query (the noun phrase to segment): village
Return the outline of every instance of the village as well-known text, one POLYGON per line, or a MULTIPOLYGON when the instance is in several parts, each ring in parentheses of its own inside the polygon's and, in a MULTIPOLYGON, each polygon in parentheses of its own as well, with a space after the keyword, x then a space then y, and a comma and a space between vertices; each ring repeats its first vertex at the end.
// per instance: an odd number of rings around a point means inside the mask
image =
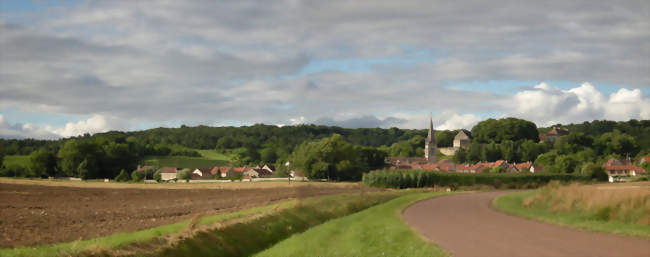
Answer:
MULTIPOLYGON (((456 163, 450 159, 446 158, 438 161, 438 156, 452 156, 461 148, 466 149, 470 146, 472 138, 470 130, 460 129, 453 141, 453 147, 438 148, 436 144, 435 131, 431 120, 424 148, 425 152, 425 157, 387 157, 385 161, 386 167, 390 170, 422 170, 442 172, 469 173, 473 174, 490 173, 539 173, 543 171, 544 166, 536 164, 530 161, 518 163, 511 163, 506 160, 497 160, 493 162, 478 162, 473 164, 465 163, 456 163)), ((294 170, 289 161, 283 164, 288 171, 288 177, 277 176, 275 165, 271 164, 258 165, 253 167, 216 166, 211 168, 184 169, 173 167, 161 167, 157 169, 153 166, 138 166, 137 172, 147 174, 160 173, 160 177, 153 180, 145 180, 145 182, 192 182, 197 183, 204 182, 259 181, 290 180, 306 181, 307 177, 300 171, 294 170), (188 174, 183 176, 183 172, 188 174)), ((650 156, 644 156, 636 163, 629 159, 623 159, 610 158, 602 166, 607 173, 609 182, 627 181, 638 175, 647 173, 641 166, 645 163, 650 162, 650 156)), ((553 143, 559 138, 570 134, 567 129, 553 127, 549 132, 540 134, 540 143, 546 141, 553 143)))

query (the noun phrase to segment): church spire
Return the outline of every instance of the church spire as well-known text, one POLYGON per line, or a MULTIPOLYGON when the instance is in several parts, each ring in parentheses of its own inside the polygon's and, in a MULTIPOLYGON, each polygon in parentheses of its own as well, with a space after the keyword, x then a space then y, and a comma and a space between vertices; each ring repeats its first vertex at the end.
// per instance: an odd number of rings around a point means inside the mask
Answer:
POLYGON ((433 127, 432 119, 432 115, 431 114, 430 121, 430 125, 427 137, 425 141, 425 157, 429 163, 435 163, 437 162, 437 158, 436 153, 437 149, 435 137, 435 133, 433 127))
POLYGON ((427 141, 431 141, 434 140, 435 135, 434 134, 432 120, 432 116, 430 116, 430 126, 428 132, 427 141))

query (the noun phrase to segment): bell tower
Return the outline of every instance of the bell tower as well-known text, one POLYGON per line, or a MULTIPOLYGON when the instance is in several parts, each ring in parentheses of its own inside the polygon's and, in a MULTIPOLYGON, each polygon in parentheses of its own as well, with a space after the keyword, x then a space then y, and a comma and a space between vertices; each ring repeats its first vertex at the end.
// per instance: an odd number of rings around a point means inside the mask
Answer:
POLYGON ((427 138, 425 140, 425 147, 424 149, 425 157, 429 163, 436 163, 437 161, 436 150, 437 152, 437 147, 436 143, 434 129, 433 131, 432 116, 430 119, 430 125, 427 138))

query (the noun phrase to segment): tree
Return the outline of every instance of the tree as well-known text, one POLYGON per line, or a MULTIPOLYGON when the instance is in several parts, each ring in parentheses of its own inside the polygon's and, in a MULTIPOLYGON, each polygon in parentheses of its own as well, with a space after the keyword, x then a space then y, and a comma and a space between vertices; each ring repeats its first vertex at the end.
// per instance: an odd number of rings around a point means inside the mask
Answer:
POLYGON ((344 140, 340 134, 335 134, 330 137, 322 139, 318 141, 305 142, 298 147, 290 157, 293 162, 293 166, 300 171, 304 171, 309 178, 317 179, 354 180, 360 180, 362 172, 368 170, 368 163, 365 163, 361 157, 361 149, 354 147, 344 140))
POLYGON ((502 159, 502 155, 501 150, 499 146, 493 142, 491 143, 485 147, 483 147, 481 154, 481 158, 483 161, 492 162, 502 159))
POLYGON ((521 156, 521 161, 534 161, 538 156, 542 152, 541 147, 539 144, 531 140, 526 140, 521 144, 520 148, 521 156))
POLYGON ((79 176, 78 169, 82 161, 86 161, 84 169, 86 179, 87 178, 95 178, 102 173, 98 161, 104 158, 104 153, 102 148, 93 141, 87 140, 71 139, 66 142, 59 152, 59 155, 61 159, 60 167, 63 174, 72 177, 79 176))
POLYGON ((607 181, 609 177, 609 176, 603 167, 599 165, 593 164, 592 164, 588 166, 587 171, 591 178, 598 181, 607 181))
POLYGON ((501 154, 503 158, 509 162, 515 163, 520 161, 518 154, 520 152, 518 148, 513 141, 509 140, 504 140, 500 145, 501 154))
POLYGON ((4 145, 0 144, 0 170, 1 170, 3 166, 3 162, 5 154, 3 147, 3 146, 4 145))
POLYGON ((472 142, 469 147, 468 151, 467 158, 469 161, 474 163, 478 162, 482 160, 482 156, 483 148, 481 144, 476 141, 472 141, 472 142))
POLYGON ((266 148, 265 148, 260 151, 260 157, 262 162, 265 163, 275 163, 278 157, 274 148, 270 147, 266 148))
POLYGON ((89 171, 88 166, 88 161, 89 160, 85 159, 78 165, 77 170, 77 176, 80 178, 84 179, 88 179, 90 174, 89 171))
POLYGON ((41 148, 38 150, 33 152, 30 156, 30 164, 28 165, 30 172, 36 176, 41 176, 41 175, 53 177, 57 175, 56 173, 57 169, 57 161, 55 153, 49 149, 45 148, 41 148))
POLYGON ((539 139, 539 134, 536 125, 530 121, 514 118, 506 118, 498 120, 492 119, 482 121, 473 127, 471 132, 474 139, 473 141, 477 141, 480 143, 489 143, 491 142, 500 143, 504 140, 508 140, 515 141, 528 139, 538 143, 539 139))
POLYGON ((119 174, 115 177, 115 180, 119 182, 125 182, 130 180, 131 179, 128 173, 123 169, 122 169, 119 174))
POLYGON ((177 178, 183 180, 189 181, 191 178, 191 176, 192 174, 190 169, 182 169, 182 170, 177 172, 177 178))
POLYGON ((577 160, 575 159, 573 155, 561 155, 556 158, 555 163, 556 167, 561 171, 565 173, 572 173, 575 171, 578 164, 577 160))
POLYGON ((467 150, 464 149, 466 148, 459 148, 455 153, 453 157, 454 162, 457 163, 463 163, 467 162, 467 150))

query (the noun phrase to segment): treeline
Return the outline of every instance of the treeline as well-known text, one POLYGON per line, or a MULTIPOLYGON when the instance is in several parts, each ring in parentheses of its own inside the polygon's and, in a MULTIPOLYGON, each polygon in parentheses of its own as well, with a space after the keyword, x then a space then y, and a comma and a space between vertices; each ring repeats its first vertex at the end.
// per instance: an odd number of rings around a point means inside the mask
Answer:
MULTIPOLYGON (((633 120, 626 122, 596 121, 592 123, 586 122, 580 125, 556 126, 570 129, 569 135, 560 137, 553 143, 549 142, 537 143, 537 136, 531 133, 533 124, 527 121, 509 118, 497 120, 492 119, 480 122, 472 130, 473 141, 467 149, 459 149, 454 156, 454 162, 461 163, 492 162, 498 160, 506 160, 512 163, 530 161, 543 166, 545 171, 556 173, 563 172, 567 173, 580 172, 584 173, 591 164, 601 164, 610 158, 624 159, 628 157, 632 159, 650 154, 649 138, 650 132, 650 120, 639 121, 633 120)), ((550 129, 542 128, 542 132, 550 129)))
MULTIPOLYGON (((130 170, 144 156, 164 156, 168 155, 201 156, 194 149, 213 149, 234 157, 234 165, 252 165, 264 163, 282 163, 286 160, 297 158, 295 151, 307 152, 304 147, 300 148, 306 142, 316 142, 338 134, 341 140, 360 149, 366 147, 367 152, 403 157, 422 156, 426 130, 369 128, 349 129, 339 127, 311 125, 279 126, 258 124, 253 126, 235 127, 209 127, 205 126, 172 128, 158 128, 141 131, 127 132, 114 131, 57 140, 13 140, 0 139, 0 151, 7 155, 40 154, 36 160, 48 159, 44 153, 56 156, 57 164, 55 168, 43 169, 39 176, 53 174, 70 176, 84 174, 88 177, 109 177, 118 173, 122 169, 130 170)), ((488 119, 477 124, 471 131, 474 138, 469 148, 458 151, 455 160, 461 162, 493 161, 503 159, 513 162, 532 161, 545 166, 549 171, 558 172, 562 171, 571 172, 580 171, 590 163, 599 163, 610 157, 634 157, 650 153, 650 120, 632 120, 625 122, 597 121, 559 126, 570 129, 571 134, 558 140, 555 144, 539 143, 538 131, 547 132, 548 128, 538 128, 530 121, 512 118, 500 119, 488 119)), ((438 147, 451 147, 457 131, 435 131, 438 147)), ((28 175, 38 176, 35 170, 28 175)), ((348 179, 347 175, 338 179, 348 179)), ((333 166, 326 169, 331 171, 333 166)), ((316 176, 323 177, 322 173, 316 176)))
POLYGON ((588 181, 593 179, 602 180, 602 177, 584 175, 562 174, 533 174, 527 173, 517 174, 503 174, 483 173, 479 174, 457 173, 442 173, 433 171, 413 170, 376 170, 363 175, 363 183, 369 186, 395 188, 416 188, 438 186, 442 186, 455 188, 461 186, 488 185, 497 188, 535 188, 543 185, 551 181, 588 181))

